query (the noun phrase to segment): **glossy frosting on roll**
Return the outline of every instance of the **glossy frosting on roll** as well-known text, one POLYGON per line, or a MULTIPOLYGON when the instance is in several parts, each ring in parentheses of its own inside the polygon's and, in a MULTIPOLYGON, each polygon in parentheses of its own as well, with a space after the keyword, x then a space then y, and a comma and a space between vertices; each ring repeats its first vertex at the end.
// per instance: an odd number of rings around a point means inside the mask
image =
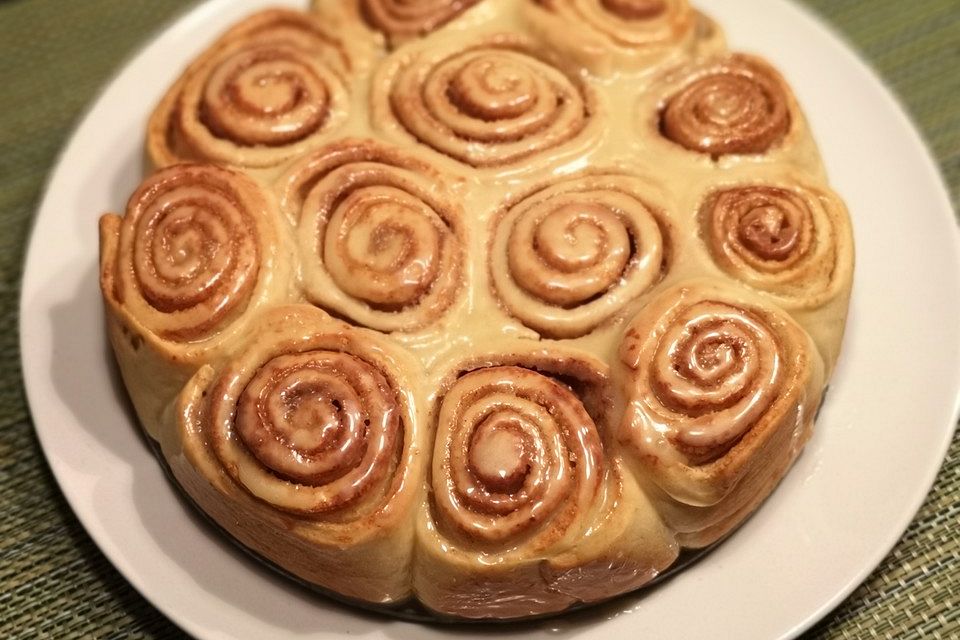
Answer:
POLYGON ((192 483, 212 474, 220 479, 203 487, 194 497, 219 519, 228 522, 238 514, 224 506, 237 504, 254 526, 243 534, 261 542, 271 540, 268 556, 282 558, 287 553, 281 543, 294 550, 306 540, 317 552, 339 558, 339 567, 331 562, 300 567, 327 582, 358 581, 339 585, 345 593, 372 589, 392 598, 409 593, 409 554, 412 547, 411 502, 418 494, 422 469, 416 401, 408 394, 410 374, 416 375, 416 365, 375 334, 351 327, 307 305, 279 306, 262 315, 258 333, 243 340, 236 353, 218 372, 204 366, 186 386, 178 404, 181 417, 177 444, 166 443, 173 468, 183 483, 192 483))
POLYGON ((407 139, 423 144, 471 167, 493 167, 512 164, 550 150, 576 138, 584 131, 595 109, 593 96, 574 74, 556 66, 539 55, 533 43, 515 34, 499 34, 465 46, 453 38, 445 48, 408 52, 383 67, 378 83, 387 93, 379 99, 388 101, 390 116, 407 135, 407 139))
POLYGON ((793 460, 807 437, 820 399, 824 370, 822 359, 807 334, 783 312, 764 304, 751 294, 729 286, 698 281, 669 289, 652 301, 629 323, 619 355, 626 368, 623 383, 628 406, 621 424, 620 437, 650 479, 672 501, 695 509, 709 507, 698 527, 712 527, 746 501, 756 496, 756 482, 771 480, 756 471, 780 460, 793 460))
MULTIPOLYGON (((213 408, 213 445, 224 466, 252 493, 282 508, 310 513, 324 512, 350 505, 387 474, 399 439, 400 424, 396 397, 381 374, 368 364, 351 355, 332 351, 311 351, 302 353, 280 355, 263 364, 243 389, 237 403, 216 403, 213 408)), ((217 398, 230 397, 232 389, 227 388, 217 398)))
POLYGON ((440 176, 431 166, 410 155, 369 140, 347 140, 307 156, 280 179, 281 207, 297 225, 304 264, 307 297, 317 305, 338 311, 359 324, 383 331, 400 331, 420 328, 440 316, 461 288, 462 240, 460 229, 462 213, 454 198, 443 192, 440 176))
POLYGON ((830 190, 796 185, 787 187, 770 184, 750 184, 716 190, 707 196, 700 210, 701 231, 716 262, 731 275, 759 289, 776 295, 781 304, 792 307, 816 307, 837 295, 852 270, 852 237, 843 203, 830 190))
POLYGON ((829 376, 837 364, 852 284, 853 240, 846 208, 829 185, 807 121, 786 80, 760 58, 728 51, 722 29, 685 0, 312 0, 310 11, 267 10, 242 20, 208 44, 165 95, 151 118, 146 147, 156 169, 135 192, 124 214, 101 218, 101 279, 109 337, 137 414, 185 494, 240 545, 302 581, 367 606, 425 610, 441 619, 502 620, 554 614, 644 587, 684 561, 683 550, 705 548, 727 537, 775 490, 810 436, 829 376))
POLYGON ((369 24, 394 40, 424 35, 455 18, 481 0, 359 0, 363 15, 369 24))
POLYGON ((433 490, 440 521, 464 537, 509 546, 511 541, 539 530, 543 545, 557 538, 572 521, 568 513, 576 504, 583 510, 597 494, 602 473, 602 455, 600 439, 595 426, 580 401, 569 390, 550 378, 520 367, 495 367, 466 374, 456 382, 441 404, 433 463, 433 490))
POLYGON ((269 167, 302 153, 342 125, 350 108, 349 74, 358 64, 345 42, 320 21, 295 11, 273 9, 256 14, 228 31, 201 56, 173 88, 152 116, 149 149, 153 162, 160 167, 181 160, 209 160, 245 167, 269 167))
POLYGON ((717 61, 693 72, 689 80, 677 93, 667 98, 661 117, 661 129, 665 137, 689 150, 714 155, 764 153, 783 139, 792 124, 786 92, 777 72, 757 59, 734 55, 717 61))
POLYGON ((675 559, 677 547, 620 463, 604 446, 603 431, 609 429, 611 392, 606 366, 584 352, 561 350, 536 350, 521 341, 499 354, 477 357, 455 366, 468 369, 448 383, 439 404, 432 464, 432 498, 421 515, 414 573, 415 588, 427 606, 463 617, 513 617, 533 607, 561 608, 577 601, 594 601, 644 584, 675 559))
POLYGON ((659 281, 667 267, 669 237, 665 230, 662 213, 645 200, 657 197, 657 191, 643 180, 628 175, 599 173, 555 182, 525 197, 505 211, 498 223, 492 247, 491 268, 497 292, 509 310, 525 324, 550 337, 575 337, 585 334, 620 311, 624 306, 659 281))
POLYGON ((129 309, 149 331, 162 340, 185 343, 201 341, 215 335, 226 323, 245 310, 257 283, 264 255, 264 243, 273 241, 270 227, 275 224, 276 204, 254 181, 239 173, 207 165, 177 165, 155 174, 131 196, 122 222, 113 217, 107 224, 116 230, 116 254, 111 256, 112 294, 117 303, 129 309))
MULTIPOLYGON (((768 409, 779 393, 782 383, 784 363, 778 339, 764 321, 746 309, 715 301, 704 301, 685 308, 667 321, 653 353, 640 353, 628 342, 624 352, 630 366, 639 367, 649 364, 649 380, 641 379, 635 398, 649 411, 650 427, 662 436, 692 464, 701 464, 715 460, 727 452, 768 409)), ((635 327, 628 337, 641 336, 641 330, 635 327)))

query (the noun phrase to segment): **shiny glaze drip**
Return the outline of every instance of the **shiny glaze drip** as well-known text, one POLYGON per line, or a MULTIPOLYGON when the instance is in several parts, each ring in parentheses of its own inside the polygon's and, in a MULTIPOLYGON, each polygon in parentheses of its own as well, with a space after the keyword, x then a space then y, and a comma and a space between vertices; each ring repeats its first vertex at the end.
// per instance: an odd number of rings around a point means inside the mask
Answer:
POLYGON ((739 56, 731 57, 696 75, 677 93, 669 98, 661 115, 661 131, 667 138, 689 150, 713 155, 766 153, 782 139, 790 129, 791 119, 785 91, 775 71, 756 61, 739 56))
POLYGON ((571 390, 550 377, 520 367, 502 366, 473 371, 459 378, 442 401, 434 455, 433 488, 438 515, 443 523, 470 539, 503 548, 515 539, 537 533, 552 541, 563 534, 576 510, 585 509, 600 488, 602 448, 594 422, 571 390))
POLYGON ((495 42, 457 52, 438 60, 416 60, 401 69, 394 80, 389 97, 394 117, 417 140, 435 150, 474 167, 490 167, 513 163, 523 158, 555 147, 574 138, 583 130, 590 116, 587 99, 579 82, 534 56, 522 47, 495 42))

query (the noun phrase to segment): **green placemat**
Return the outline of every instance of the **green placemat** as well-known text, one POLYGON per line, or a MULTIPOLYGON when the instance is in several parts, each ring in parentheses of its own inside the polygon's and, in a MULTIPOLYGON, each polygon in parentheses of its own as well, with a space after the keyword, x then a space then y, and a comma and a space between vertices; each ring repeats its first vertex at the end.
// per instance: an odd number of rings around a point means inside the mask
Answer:
MULTIPOLYGON (((70 511, 42 458, 27 410, 20 373, 17 322, 19 284, 26 238, 45 177, 76 122, 97 91, 150 34, 189 4, 191 0, 83 0, 0 0, 0 245, 0 530, 0 638, 84 637, 182 637, 182 633, 133 590, 95 547, 70 511)), ((960 195, 960 0, 871 0, 805 0, 842 32, 902 97, 932 148, 948 181, 955 209, 960 195)), ((960 638, 960 436, 954 442, 932 492, 892 554, 852 596, 807 635, 811 638, 960 638)))

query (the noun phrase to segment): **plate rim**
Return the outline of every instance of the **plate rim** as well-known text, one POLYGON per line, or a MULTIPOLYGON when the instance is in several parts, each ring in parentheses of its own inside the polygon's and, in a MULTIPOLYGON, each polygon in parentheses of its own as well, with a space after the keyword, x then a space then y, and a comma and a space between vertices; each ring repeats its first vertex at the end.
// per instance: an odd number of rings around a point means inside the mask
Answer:
MULTIPOLYGON (((41 218, 50 207, 52 188, 67 168, 64 161, 103 98, 117 83, 119 78, 149 50, 174 31, 189 31, 193 22, 206 22, 217 7, 230 4, 230 0, 201 0, 176 12, 143 39, 142 43, 118 62, 74 121, 46 175, 29 228, 21 271, 21 286, 17 309, 21 374, 31 422, 47 464, 62 494, 87 535, 129 585, 173 624, 192 635, 205 638, 209 631, 171 611, 153 597, 140 575, 110 555, 107 544, 102 541, 88 521, 92 515, 74 507, 75 498, 66 487, 65 470, 55 458, 49 432, 38 427, 36 407, 42 405, 38 395, 40 386, 30 362, 29 336, 33 334, 24 310, 29 308, 28 297, 33 290, 30 285, 38 269, 30 268, 40 254, 37 231, 41 218)), ((913 120, 900 97, 890 88, 876 69, 860 55, 844 33, 807 6, 788 0, 775 0, 777 4, 795 12, 827 34, 835 55, 843 56, 846 62, 856 67, 858 74, 869 81, 886 102, 890 112, 895 114, 903 131, 909 131, 909 141, 924 162, 923 170, 936 178, 936 196, 945 214, 927 217, 953 229, 943 247, 949 248, 956 271, 960 274, 960 231, 943 173, 928 144, 922 131, 913 120)), ((960 384, 956 384, 950 412, 951 425, 943 430, 936 453, 940 463, 927 470, 923 491, 909 500, 909 517, 890 530, 881 553, 877 553, 829 600, 812 612, 785 637, 795 637, 809 629, 839 605, 876 570, 903 536, 929 495, 940 473, 960 420, 960 384)))

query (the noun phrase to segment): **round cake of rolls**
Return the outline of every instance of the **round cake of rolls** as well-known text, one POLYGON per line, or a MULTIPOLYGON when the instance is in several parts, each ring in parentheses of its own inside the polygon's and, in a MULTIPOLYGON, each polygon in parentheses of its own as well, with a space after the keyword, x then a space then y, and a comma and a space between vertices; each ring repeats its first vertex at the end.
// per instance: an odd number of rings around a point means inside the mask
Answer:
POLYGON ((316 0, 310 8, 264 10, 224 29, 172 84, 149 120, 145 146, 152 167, 121 213, 102 216, 100 277, 110 339, 136 413, 182 491, 235 541, 289 575, 342 598, 388 609, 420 605, 439 619, 514 619, 557 613, 639 589, 671 569, 685 550, 706 549, 735 530, 775 489, 807 442, 840 350, 854 268, 852 233, 844 203, 830 188, 808 124, 786 80, 762 58, 728 50, 721 27, 683 0, 316 0))

